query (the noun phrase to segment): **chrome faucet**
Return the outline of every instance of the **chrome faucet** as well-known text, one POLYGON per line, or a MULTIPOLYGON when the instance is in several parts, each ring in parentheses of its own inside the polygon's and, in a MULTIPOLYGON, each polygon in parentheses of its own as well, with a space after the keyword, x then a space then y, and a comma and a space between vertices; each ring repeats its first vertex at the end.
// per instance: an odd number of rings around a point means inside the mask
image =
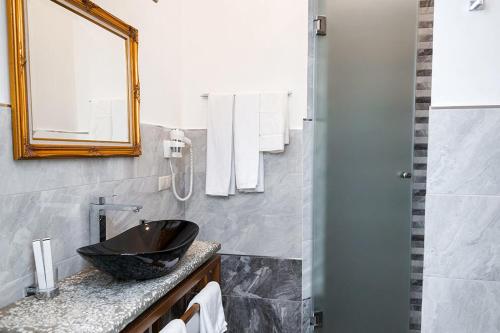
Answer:
POLYGON ((98 197, 98 204, 92 203, 90 205, 89 228, 89 240, 91 245, 94 244, 105 241, 106 239, 106 211, 110 210, 115 211, 131 211, 137 213, 144 207, 141 205, 115 204, 106 204, 106 200, 105 197, 98 197))

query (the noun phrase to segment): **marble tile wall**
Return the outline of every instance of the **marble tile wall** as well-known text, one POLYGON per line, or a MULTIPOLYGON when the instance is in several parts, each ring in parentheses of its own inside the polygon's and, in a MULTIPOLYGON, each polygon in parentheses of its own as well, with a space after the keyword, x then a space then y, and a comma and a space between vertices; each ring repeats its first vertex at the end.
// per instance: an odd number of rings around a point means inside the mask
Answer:
MULTIPOLYGON (((195 181, 193 198, 185 204, 185 218, 200 224, 200 240, 216 239, 222 243, 222 251, 225 255, 223 263, 223 285, 224 301, 231 332, 301 332, 302 299, 307 298, 310 303, 310 279, 306 279, 302 283, 302 269, 306 277, 310 275, 310 256, 306 253, 305 261, 309 268, 303 268, 301 259, 304 251, 309 253, 312 243, 311 218, 312 210, 310 196, 312 189, 310 183, 312 179, 311 170, 302 170, 313 161, 311 152, 302 152, 302 146, 312 146, 312 125, 310 122, 303 130, 291 130, 291 142, 284 154, 265 154, 265 192, 260 194, 238 194, 229 198, 211 197, 205 195, 206 143, 206 130, 187 130, 186 135, 193 141, 195 181)), ((189 182, 187 169, 185 175, 185 184, 189 182)))
MULTIPOLYGON (((302 136, 302 130, 291 130, 291 142, 283 154, 265 154, 265 193, 256 193, 238 194, 229 198, 206 196, 205 191, 206 145, 206 130, 189 130, 185 133, 193 142, 193 147, 195 162, 194 191, 192 199, 187 202, 185 208, 186 219, 194 221, 200 225, 200 240, 216 239, 222 243, 222 253, 267 256, 286 258, 302 258, 302 211, 303 207, 302 136)), ((186 184, 189 179, 185 178, 186 184)))
POLYGON ((445 333, 460 333, 464 332, 471 333, 487 333, 500 332, 498 315, 500 306, 500 282, 496 281, 466 280, 432 277, 425 277, 424 284, 423 316, 422 321, 422 332, 445 333))
MULTIPOLYGON (((0 189, 0 264, 0 307, 23 297, 24 287, 34 283, 34 266, 30 240, 50 236, 53 240, 54 259, 61 278, 75 273, 87 266, 74 250, 88 243, 88 205, 99 196, 106 196, 110 202, 142 204, 145 208, 139 213, 109 212, 108 228, 111 235, 121 232, 138 223, 140 219, 186 218, 201 224, 200 239, 215 239, 221 242, 225 253, 281 257, 286 259, 245 256, 224 256, 224 302, 229 309, 228 318, 239 329, 244 327, 249 333, 268 329, 278 332, 293 332, 300 328, 302 301, 301 259, 302 253, 302 214, 311 203, 303 198, 303 176, 302 131, 292 131, 291 144, 283 155, 266 155, 266 193, 238 195, 230 199, 210 198, 204 195, 206 131, 188 131, 187 136, 193 139, 195 155, 195 193, 186 206, 173 198, 171 191, 157 192, 158 176, 170 174, 162 154, 162 140, 168 137, 168 129, 156 126, 141 125, 144 155, 138 158, 124 158, 12 161, 10 109, 1 109, 0 114, 0 173, 3 185, 0 189)), ((181 191, 189 180, 179 167, 188 165, 186 160, 176 166, 181 172, 181 191)))
POLYGON ((424 266, 422 332, 458 333, 465 332, 500 332, 498 313, 500 309, 500 246, 498 241, 500 234, 500 152, 498 143, 500 139, 500 108, 484 108, 480 109, 435 109, 430 112, 428 168, 424 266))
POLYGON ((314 126, 314 122, 304 122, 303 135, 303 204, 302 231, 302 285, 303 315, 303 333, 312 332, 312 326, 308 325, 313 312, 312 303, 312 276, 313 244, 313 204, 312 200, 313 196, 313 176, 314 126))
POLYGON ((109 196, 111 202, 143 204, 145 208, 139 213, 110 214, 110 229, 116 233, 138 223, 139 219, 154 219, 183 217, 185 207, 174 199, 170 191, 157 192, 158 177, 169 174, 162 152, 162 139, 168 136, 168 130, 159 126, 142 125, 143 156, 136 158, 120 158, 14 161, 12 157, 11 124, 10 108, 1 108, 0 113, 0 175, 1 179, 0 196, 0 276, 0 308, 23 296, 24 287, 33 283, 34 264, 32 257, 31 241, 36 238, 51 237, 53 241, 53 256, 61 278, 79 272, 85 264, 76 253, 77 248, 88 244, 88 224, 89 204, 99 196, 109 196))
POLYGON ((293 259, 281 259, 255 256, 223 255, 222 260, 222 286, 223 300, 229 329, 228 333, 238 333, 242 332, 255 333, 265 332, 296 333, 301 332, 301 310, 302 306, 301 279, 302 261, 293 259))

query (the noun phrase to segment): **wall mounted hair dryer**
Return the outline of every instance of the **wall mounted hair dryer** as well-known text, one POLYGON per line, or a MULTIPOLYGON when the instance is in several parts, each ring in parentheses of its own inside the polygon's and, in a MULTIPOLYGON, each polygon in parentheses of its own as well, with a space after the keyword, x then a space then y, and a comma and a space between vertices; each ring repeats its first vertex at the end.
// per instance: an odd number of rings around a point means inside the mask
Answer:
POLYGON ((170 132, 170 140, 163 142, 164 146, 164 157, 169 159, 169 163, 172 176, 172 188, 174 196, 177 200, 182 201, 187 201, 191 197, 193 190, 194 173, 193 164, 193 160, 192 143, 190 139, 186 137, 183 131, 178 129, 175 129, 170 132), (176 179, 172 164, 172 158, 182 158, 182 150, 187 146, 189 147, 190 159, 190 182, 188 194, 184 197, 181 197, 178 193, 176 187, 176 179))

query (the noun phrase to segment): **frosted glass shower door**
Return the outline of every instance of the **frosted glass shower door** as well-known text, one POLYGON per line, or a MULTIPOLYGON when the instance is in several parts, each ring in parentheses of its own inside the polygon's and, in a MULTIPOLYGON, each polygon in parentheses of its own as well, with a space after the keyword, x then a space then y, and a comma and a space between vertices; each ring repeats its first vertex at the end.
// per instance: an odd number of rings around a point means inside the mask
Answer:
POLYGON ((315 152, 315 189, 313 295, 316 311, 323 311, 324 327, 317 331, 329 333, 404 333, 409 331, 409 307, 411 223, 411 182, 410 175, 412 163, 412 142, 415 78, 417 11, 417 0, 350 0, 320 0, 319 13, 328 16, 327 37, 318 37, 317 46, 315 129, 315 145, 320 147, 315 152))

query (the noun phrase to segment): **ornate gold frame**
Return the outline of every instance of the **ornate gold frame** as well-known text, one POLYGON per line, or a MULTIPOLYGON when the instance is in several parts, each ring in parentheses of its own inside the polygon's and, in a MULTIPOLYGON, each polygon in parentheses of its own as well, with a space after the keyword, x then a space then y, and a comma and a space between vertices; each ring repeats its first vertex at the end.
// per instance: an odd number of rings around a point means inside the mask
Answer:
POLYGON ((72 7, 79 9, 95 23, 111 27, 127 36, 129 76, 129 109, 131 122, 130 135, 130 145, 124 146, 81 144, 35 144, 30 141, 28 86, 26 48, 27 39, 25 28, 25 0, 7 0, 9 60, 12 120, 13 147, 14 159, 52 158, 69 157, 95 157, 118 156, 139 156, 141 152, 139 112, 140 102, 140 89, 138 73, 138 30, 132 27, 101 8, 89 0, 51 0, 67 8, 72 7))

